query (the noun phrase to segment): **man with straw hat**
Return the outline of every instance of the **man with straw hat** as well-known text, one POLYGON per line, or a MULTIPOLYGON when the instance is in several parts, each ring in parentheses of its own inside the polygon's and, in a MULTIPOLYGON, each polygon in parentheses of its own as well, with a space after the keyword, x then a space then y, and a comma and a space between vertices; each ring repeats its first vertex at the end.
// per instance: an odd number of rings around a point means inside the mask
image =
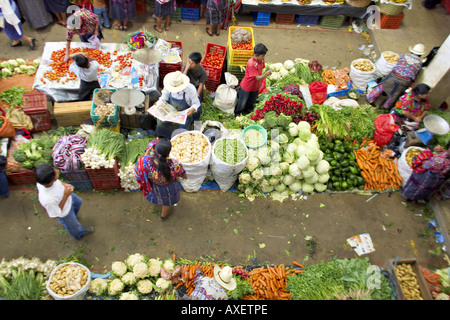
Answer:
POLYGON ((197 269, 194 276, 195 288, 190 295, 184 295, 183 298, 185 300, 228 300, 228 296, 227 292, 236 289, 236 282, 233 277, 232 268, 229 266, 225 266, 222 268, 216 264, 214 267, 214 277, 212 278, 203 275, 203 273, 200 268, 197 269))
POLYGON ((197 91, 194 85, 190 83, 190 78, 179 71, 175 71, 167 74, 164 78, 163 83, 164 87, 161 93, 161 96, 155 104, 167 103, 173 106, 179 111, 187 110, 188 108, 187 115, 188 117, 185 124, 181 125, 166 121, 157 120, 157 125, 155 131, 157 135, 170 139, 174 130, 179 129, 185 129, 189 130, 193 121, 193 115, 201 105, 197 95, 197 91))
POLYGON ((425 46, 420 43, 413 47, 409 46, 410 54, 402 54, 390 73, 372 90, 367 95, 367 99, 369 103, 375 103, 375 105, 380 106, 386 109, 390 109, 396 102, 400 96, 402 96, 406 89, 409 88, 416 78, 422 67, 423 63, 420 57, 425 53, 425 46))

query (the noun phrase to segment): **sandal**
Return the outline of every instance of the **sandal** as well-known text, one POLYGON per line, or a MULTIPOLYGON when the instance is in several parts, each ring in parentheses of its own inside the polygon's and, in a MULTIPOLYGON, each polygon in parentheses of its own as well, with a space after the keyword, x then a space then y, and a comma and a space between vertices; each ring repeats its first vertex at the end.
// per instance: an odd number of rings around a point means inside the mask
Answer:
POLYGON ((218 26, 216 29, 215 35, 216 33, 216 36, 219 36, 220 34, 220 30, 218 26))
POLYGON ((120 27, 122 26, 115 24, 113 25, 113 29, 120 30, 120 27))
POLYGON ((127 31, 128 30, 127 26, 123 25, 122 27, 121 25, 122 29, 120 30, 127 31))
POLYGON ((165 30, 168 31, 171 29, 169 27, 165 27, 165 30))
POLYGON ((11 42, 10 47, 13 47, 22 46, 22 41, 19 40, 18 42, 14 44, 12 43, 11 42))
POLYGON ((36 39, 34 37, 30 37, 31 39, 32 45, 30 46, 30 50, 35 50, 36 48, 36 39))
POLYGON ((210 29, 206 28, 206 31, 208 35, 212 37, 213 35, 213 33, 208 30, 210 29))
POLYGON ((164 30, 161 29, 160 31, 157 27, 157 25, 153 25, 154 30, 155 30, 160 33, 164 30))

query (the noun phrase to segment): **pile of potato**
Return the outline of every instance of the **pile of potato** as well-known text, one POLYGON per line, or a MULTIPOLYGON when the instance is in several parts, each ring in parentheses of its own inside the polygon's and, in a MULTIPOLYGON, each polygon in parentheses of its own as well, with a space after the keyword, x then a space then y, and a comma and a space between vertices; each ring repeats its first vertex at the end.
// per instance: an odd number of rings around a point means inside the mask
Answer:
POLYGON ((404 263, 402 264, 397 264, 394 268, 396 275, 401 287, 403 293, 406 300, 423 300, 420 290, 420 288, 417 276, 413 269, 411 264, 404 263))
POLYGON ((353 60, 352 64, 354 68, 360 71, 369 72, 367 71, 372 71, 374 70, 374 66, 372 62, 370 60, 364 59, 359 59, 354 61, 353 60))
POLYGON ((182 163, 194 163, 198 162, 202 160, 207 156, 210 151, 210 146, 207 139, 203 134, 199 133, 195 133, 187 132, 177 136, 171 140, 172 145, 172 149, 169 156, 173 157, 182 163))
POLYGON ((386 61, 391 64, 396 64, 398 61, 400 57, 397 53, 392 52, 388 51, 382 53, 383 56, 386 61))
POLYGON ((412 164, 412 162, 415 156, 419 155, 422 151, 421 149, 412 148, 406 153, 405 158, 410 168, 412 164))
POLYGON ((55 293, 60 296, 70 296, 74 294, 80 290, 85 286, 89 279, 90 275, 87 269, 81 266, 74 264, 65 264, 57 267, 57 268, 49 280, 49 288, 55 293))

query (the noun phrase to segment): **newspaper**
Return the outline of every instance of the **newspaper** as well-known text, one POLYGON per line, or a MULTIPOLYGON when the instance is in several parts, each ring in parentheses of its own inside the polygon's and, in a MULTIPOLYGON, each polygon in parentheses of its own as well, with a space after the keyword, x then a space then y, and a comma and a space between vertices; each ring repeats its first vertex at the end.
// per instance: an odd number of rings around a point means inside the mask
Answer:
POLYGON ((171 105, 167 103, 162 103, 159 101, 147 110, 153 116, 162 121, 167 121, 180 124, 185 124, 186 122, 188 109, 181 111, 177 111, 177 109, 171 105))
POLYGON ((375 251, 375 249, 370 236, 368 233, 364 233, 347 239, 347 243, 352 247, 359 256, 370 253, 375 251))

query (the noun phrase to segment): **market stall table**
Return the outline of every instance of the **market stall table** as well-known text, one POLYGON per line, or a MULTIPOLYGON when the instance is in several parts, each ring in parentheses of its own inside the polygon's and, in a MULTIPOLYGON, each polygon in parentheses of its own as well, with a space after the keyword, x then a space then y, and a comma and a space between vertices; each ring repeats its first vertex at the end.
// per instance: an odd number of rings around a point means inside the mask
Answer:
POLYGON ((294 0, 283 2, 280 0, 275 0, 265 3, 261 2, 258 0, 242 0, 241 13, 247 14, 253 12, 268 12, 286 14, 311 15, 323 16, 330 15, 342 15, 347 17, 360 18, 364 18, 367 13, 367 7, 360 8, 351 6, 347 4, 333 4, 329 5, 320 0, 314 0, 309 4, 302 5, 294 0))
MULTIPOLYGON (((111 61, 111 65, 107 67, 101 64, 99 75, 99 81, 102 88, 113 88, 117 89, 124 88, 131 88, 138 89, 147 95, 158 90, 159 64, 154 64, 148 65, 137 61, 130 57, 131 67, 119 69, 120 62, 118 57, 125 56, 130 53, 129 49, 127 44, 113 43, 102 43, 100 50, 104 53, 109 54, 111 61), (136 83, 136 76, 132 77, 132 69, 135 69, 139 79, 136 83)), ((33 85, 33 89, 45 93, 49 96, 56 102, 61 102, 78 101, 79 78, 73 79, 67 76, 65 76, 58 80, 49 80, 45 78, 45 73, 52 70, 52 61, 51 56, 54 51, 65 49, 67 42, 47 42, 44 47, 40 65, 36 73, 33 85)), ((70 45, 72 49, 79 48, 88 49, 93 47, 88 43, 78 42, 74 42, 70 45)))

